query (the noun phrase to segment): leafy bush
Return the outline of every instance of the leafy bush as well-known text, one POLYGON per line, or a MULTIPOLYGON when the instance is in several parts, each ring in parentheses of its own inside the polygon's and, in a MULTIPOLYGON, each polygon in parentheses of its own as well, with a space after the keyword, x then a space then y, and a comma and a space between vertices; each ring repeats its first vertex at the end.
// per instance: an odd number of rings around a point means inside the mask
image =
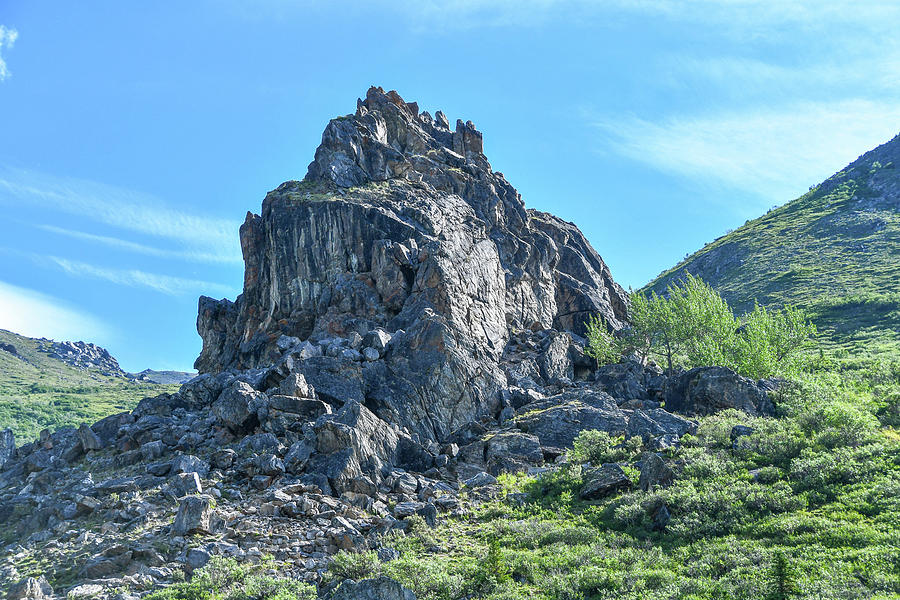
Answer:
POLYGON ((328 568, 328 579, 342 581, 346 579, 359 580, 379 576, 381 564, 375 551, 357 552, 349 552, 341 549, 334 557, 328 568))
POLYGON ((196 571, 189 582, 180 582, 148 595, 146 600, 314 600, 317 596, 315 587, 304 582, 285 578, 277 578, 259 573, 261 566, 240 565, 234 558, 213 557, 206 566, 196 571))
POLYGON ((628 460, 633 458, 641 451, 641 439, 634 437, 626 441, 623 436, 612 438, 608 433, 597 430, 582 430, 575 439, 570 455, 576 462, 586 462, 597 465, 628 460))
POLYGON ((687 367, 718 365, 727 367, 746 376, 758 379, 778 374, 787 376, 798 372, 800 353, 817 331, 804 312, 791 305, 777 311, 758 306, 738 319, 721 295, 700 279, 686 272, 684 280, 669 285, 664 296, 631 294, 629 316, 631 323, 619 339, 610 334, 598 316, 592 316, 586 324, 588 344, 586 352, 602 365, 616 361, 621 355, 634 353, 644 361, 653 358, 663 361, 670 374, 678 364, 687 367))

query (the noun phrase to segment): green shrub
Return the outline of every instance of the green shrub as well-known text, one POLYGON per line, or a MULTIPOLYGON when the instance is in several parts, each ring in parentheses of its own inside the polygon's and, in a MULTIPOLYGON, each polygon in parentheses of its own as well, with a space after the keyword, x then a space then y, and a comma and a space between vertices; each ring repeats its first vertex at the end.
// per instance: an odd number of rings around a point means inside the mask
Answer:
POLYGON ((671 374, 677 365, 691 367, 716 365, 727 367, 743 375, 758 379, 776 375, 791 376, 799 370, 801 352, 817 332, 805 312, 791 305, 778 310, 769 310, 756 304, 752 311, 738 319, 722 296, 699 278, 687 273, 682 281, 670 283, 663 296, 634 294, 630 297, 629 316, 630 326, 617 338, 609 333, 600 317, 592 316, 586 324, 588 344, 587 354, 597 359, 599 365, 615 362, 621 355, 635 353, 643 360, 660 359, 671 374))
POLYGON ((285 578, 277 578, 259 573, 263 566, 243 565, 232 558, 213 557, 206 566, 196 571, 189 582, 180 582, 148 595, 146 600, 314 600, 317 596, 315 587, 307 583, 285 578))
POLYGON ((575 439, 570 454, 571 458, 578 462, 587 462, 595 465, 630 460, 640 453, 641 445, 640 438, 633 437, 626 441, 622 435, 614 439, 606 432, 595 430, 582 430, 575 439))
POLYGON ((359 580, 378 576, 382 567, 375 551, 357 552, 349 552, 341 549, 334 557, 328 568, 328 575, 330 580, 342 581, 346 579, 359 580))

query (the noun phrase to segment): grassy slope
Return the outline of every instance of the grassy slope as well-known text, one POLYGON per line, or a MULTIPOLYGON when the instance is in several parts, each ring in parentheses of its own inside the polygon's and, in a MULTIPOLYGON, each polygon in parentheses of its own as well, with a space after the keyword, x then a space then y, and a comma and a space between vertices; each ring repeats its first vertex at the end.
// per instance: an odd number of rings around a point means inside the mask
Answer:
POLYGON ((900 136, 871 151, 803 196, 719 238, 655 279, 644 290, 662 292, 671 280, 688 271, 708 282, 723 295, 738 312, 752 308, 754 299, 763 304, 795 303, 809 309, 823 334, 822 339, 826 346, 853 354, 900 355, 900 140, 900 136))
POLYGON ((0 330, 0 342, 14 344, 20 357, 0 350, 0 429, 11 427, 15 433, 19 444, 36 438, 41 429, 48 428, 52 430, 62 426, 77 426, 83 422, 92 423, 108 415, 133 408, 140 399, 168 391, 174 391, 179 386, 132 383, 122 378, 104 376, 92 371, 81 371, 38 351, 41 341, 0 330))

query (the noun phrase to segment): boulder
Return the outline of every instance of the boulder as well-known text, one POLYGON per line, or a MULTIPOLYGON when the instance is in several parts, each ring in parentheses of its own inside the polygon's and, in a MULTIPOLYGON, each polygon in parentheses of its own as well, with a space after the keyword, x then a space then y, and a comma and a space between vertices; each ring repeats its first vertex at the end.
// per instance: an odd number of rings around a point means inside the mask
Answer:
POLYGON ((222 392, 218 398, 211 406, 211 412, 223 425, 235 434, 246 434, 253 430, 258 423, 257 410, 266 397, 263 393, 257 391, 245 382, 237 381, 222 392))
POLYGON ((584 476, 584 483, 578 495, 585 500, 596 500, 620 490, 629 488, 632 482, 618 464, 610 463, 612 464, 605 464, 600 467, 587 472, 584 476))
POLYGON ((198 474, 201 478, 205 478, 209 475, 210 468, 209 464, 197 457, 192 455, 179 455, 172 460, 171 465, 171 471, 173 474, 184 473, 189 473, 193 472, 198 474))
POLYGON ((12 585, 9 589, 7 596, 8 600, 43 600, 51 598, 54 592, 51 586, 43 576, 38 577, 27 577, 12 585))
POLYGON ((538 466, 543 464, 543 454, 538 436, 515 431, 509 432, 502 432, 492 436, 486 443, 485 459, 490 472, 495 475, 505 472, 514 472, 526 470, 530 466, 538 466))
POLYGON ((565 333, 555 332, 547 339, 547 344, 538 361, 541 376, 548 382, 564 378, 571 380, 574 376, 574 368, 570 354, 571 337, 565 333))
POLYGON ((652 512, 651 517, 651 526, 654 531, 664 531, 671 519, 671 514, 666 504, 661 504, 657 509, 652 512))
POLYGON ((495 484, 498 482, 497 478, 486 472, 480 472, 470 478, 463 481, 463 486, 471 488, 477 488, 495 484))
POLYGON ((529 434, 536 435, 543 447, 570 448, 578 434, 583 430, 590 429, 604 431, 613 436, 624 434, 626 427, 626 415, 616 405, 613 399, 604 393, 577 391, 564 393, 530 405, 529 410, 515 420, 518 427, 529 434))
POLYGON ((674 482, 674 473, 661 456, 655 453, 649 452, 644 452, 641 458, 641 466, 639 482, 639 488, 644 491, 651 491, 658 487, 668 487, 674 482))
POLYGON ((755 429, 749 426, 741 425, 734 425, 730 433, 730 439, 733 451, 741 448, 741 438, 750 437, 755 431, 755 429))
POLYGON ((177 492, 179 496, 184 496, 194 494, 201 494, 203 490, 199 475, 195 472, 190 472, 188 473, 178 473, 174 478, 173 483, 173 487, 177 492))
POLYGON ((302 473, 310 457, 315 450, 306 440, 301 440, 291 445, 284 459, 285 470, 290 473, 297 474, 302 473))
POLYGON ((321 416, 332 412, 331 406, 320 400, 302 397, 279 395, 274 395, 269 398, 268 406, 270 419, 277 414, 284 413, 293 420, 306 421, 314 421, 321 416))
POLYGON ((81 446, 84 451, 95 450, 99 450, 103 448, 103 444, 99 436, 86 424, 82 423, 78 429, 78 436, 81 446))
POLYGON ((728 409, 737 409, 753 416, 774 416, 774 406, 767 393, 758 383, 748 378, 743 377, 724 367, 698 367, 670 379, 666 395, 666 410, 688 415, 707 415, 728 409))
POLYGON ((308 384, 304 376, 299 373, 290 373, 280 384, 278 390, 280 395, 289 396, 294 396, 304 398, 315 398, 315 389, 308 384))
POLYGON ((416 600, 415 595, 396 581, 387 577, 382 576, 374 579, 367 579, 357 582, 350 580, 344 581, 330 597, 330 600, 416 600))
POLYGON ((670 435, 679 438, 688 433, 696 433, 697 423, 661 409, 653 409, 649 410, 635 410, 628 417, 628 423, 625 431, 626 437, 640 437, 646 444, 650 444, 651 440, 670 435))
POLYGON ((211 519, 213 512, 213 501, 210 496, 187 496, 180 501, 177 513, 172 528, 173 535, 184 535, 196 532, 210 532, 211 519))

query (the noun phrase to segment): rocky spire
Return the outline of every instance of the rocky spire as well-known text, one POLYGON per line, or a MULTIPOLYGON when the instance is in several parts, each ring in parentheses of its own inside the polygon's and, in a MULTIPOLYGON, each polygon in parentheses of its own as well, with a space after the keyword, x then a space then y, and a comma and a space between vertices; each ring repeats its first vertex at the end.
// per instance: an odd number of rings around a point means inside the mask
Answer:
POLYGON ((479 413, 494 411, 506 377, 500 363, 509 338, 517 331, 562 330, 580 334, 589 315, 598 314, 615 330, 623 325, 627 299, 604 263, 576 227, 548 214, 526 209, 519 194, 500 173, 494 172, 483 153, 482 136, 471 122, 458 121, 454 132, 442 112, 432 117, 395 93, 372 87, 353 115, 330 121, 304 181, 285 183, 267 195, 260 215, 249 214, 240 232, 245 265, 244 291, 235 303, 201 298, 198 328, 205 344, 195 366, 202 372, 269 365, 282 355, 276 343, 280 336, 316 341, 337 336, 347 339, 382 330, 392 337, 390 349, 372 363, 322 359, 323 367, 334 377, 359 381, 357 397, 395 421, 430 438, 440 437, 479 413))

